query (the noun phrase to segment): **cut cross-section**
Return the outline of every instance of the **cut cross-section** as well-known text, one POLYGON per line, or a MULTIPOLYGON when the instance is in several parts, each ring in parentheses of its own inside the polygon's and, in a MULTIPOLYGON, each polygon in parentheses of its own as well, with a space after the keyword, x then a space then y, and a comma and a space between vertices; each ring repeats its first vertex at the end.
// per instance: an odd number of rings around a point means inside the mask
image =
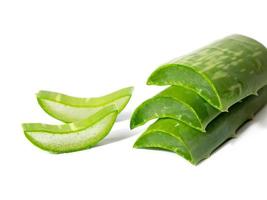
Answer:
POLYGON ((37 95, 37 99, 39 104, 43 109, 46 112, 53 117, 59 120, 67 123, 72 122, 78 121, 89 117, 105 107, 106 107, 112 104, 116 105, 118 112, 122 111, 129 101, 132 95, 133 87, 130 87, 122 89, 101 97, 87 98, 80 98, 74 97, 59 93, 47 91, 40 91, 37 95))
POLYGON ((26 137, 35 145, 42 149, 52 152, 56 153, 60 153, 76 151, 86 149, 94 146, 107 135, 110 131, 116 119, 118 112, 117 108, 114 104, 104 108, 93 115, 85 119, 71 123, 59 125, 52 125, 36 123, 29 123, 23 124, 23 129, 26 137))
POLYGON ((220 112, 219 110, 213 107, 202 98, 195 92, 180 86, 171 86, 152 98, 145 101, 138 107, 136 109, 132 115, 130 127, 133 128, 140 126, 146 123, 147 121, 158 118, 172 118, 181 121, 190 126, 203 132, 205 132, 205 129, 209 122, 215 118, 220 112))
POLYGON ((193 90, 196 92, 212 105, 222 111, 226 111, 231 106, 242 99, 252 94, 256 94, 258 90, 267 84, 267 49, 260 43, 248 37, 240 35, 232 35, 207 46, 183 57, 175 59, 160 67, 152 73, 147 82, 150 85, 179 85, 193 90))

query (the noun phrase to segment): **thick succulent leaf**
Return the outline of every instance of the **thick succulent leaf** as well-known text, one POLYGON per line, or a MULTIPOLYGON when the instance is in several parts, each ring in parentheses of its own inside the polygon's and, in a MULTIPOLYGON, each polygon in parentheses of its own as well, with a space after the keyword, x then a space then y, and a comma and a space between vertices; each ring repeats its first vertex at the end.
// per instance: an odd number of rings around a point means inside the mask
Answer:
POLYGON ((87 98, 79 98, 66 95, 59 93, 47 91, 40 91, 37 95, 37 99, 39 104, 43 109, 46 112, 53 117, 61 121, 66 122, 73 122, 81 120, 93 115, 98 111, 112 104, 116 105, 118 112, 122 111, 129 101, 132 95, 133 87, 129 87, 122 89, 101 97, 87 98))
POLYGON ((195 91, 213 106, 223 111, 227 110, 232 105, 244 98, 252 94, 256 94, 257 90, 267 84, 267 50, 262 44, 250 38, 240 35, 232 35, 211 44, 203 48, 183 57, 175 59, 160 67, 152 73, 147 82, 150 85, 180 85, 184 87, 189 88, 195 91))
POLYGON ((157 118, 172 118, 181 121, 190 126, 203 132, 205 132, 205 129, 208 123, 217 116, 221 112, 213 107, 202 98, 195 92, 180 86, 171 86, 152 98, 145 101, 138 107, 136 109, 132 115, 131 120, 130 127, 133 128, 144 124, 148 121, 157 118))
POLYGON ((227 113, 222 113, 217 117, 208 125, 206 134, 204 134, 177 120, 171 119, 159 119, 146 130, 139 138, 134 145, 135 148, 158 148, 174 152, 182 156, 194 164, 198 163, 202 160, 210 156, 211 153, 228 139, 234 136, 238 128, 248 120, 252 118, 255 113, 267 103, 267 86, 259 91, 259 96, 249 96, 242 101, 232 106, 227 113))
POLYGON ((54 125, 35 123, 27 123, 23 124, 23 128, 25 135, 33 144, 42 149, 52 152, 56 153, 60 153, 76 151, 86 149, 96 145, 99 141, 103 139, 110 131, 116 119, 118 112, 117 108, 114 104, 104 108, 93 115, 85 119, 71 123, 59 125, 54 125))

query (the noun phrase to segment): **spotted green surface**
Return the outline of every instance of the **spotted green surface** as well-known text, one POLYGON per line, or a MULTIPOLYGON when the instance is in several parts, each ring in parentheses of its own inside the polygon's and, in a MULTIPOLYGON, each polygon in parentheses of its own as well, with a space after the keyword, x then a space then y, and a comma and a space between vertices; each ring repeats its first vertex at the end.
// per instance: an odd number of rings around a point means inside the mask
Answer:
POLYGON ((116 105, 118 112, 122 111, 129 101, 132 95, 133 87, 127 87, 111 93, 107 95, 101 97, 85 98, 80 98, 74 97, 59 93, 48 91, 41 91, 36 94, 39 105, 43 108, 43 110, 53 117, 61 121, 69 123, 69 122, 73 122, 81 120, 93 115, 97 112, 105 107, 109 106, 113 104, 116 105))
POLYGON ((267 84, 267 50, 262 44, 248 37, 240 35, 232 35, 211 44, 188 55, 175 59, 160 67, 152 73, 147 82, 150 85, 180 85, 195 91, 213 106, 223 111, 227 110, 230 106, 249 95, 256 94, 257 90, 267 84))
POLYGON ((135 148, 143 148, 162 149, 174 152, 182 156, 193 164, 198 164, 202 160, 210 156, 211 153, 228 139, 234 136, 238 128, 248 120, 252 118, 255 113, 267 103, 267 86, 259 91, 259 96, 250 96, 244 99, 243 101, 232 106, 227 113, 222 113, 217 117, 208 125, 206 134, 204 134, 177 120, 171 119, 159 119, 146 130, 139 138, 134 145, 135 148))
POLYGON ((76 151, 86 149, 94 146, 107 135, 110 131, 116 119, 118 112, 116 105, 111 105, 104 108, 93 115, 85 119, 71 123, 59 125, 53 125, 37 123, 26 123, 22 125, 24 132, 25 136, 35 145, 41 149, 56 153, 62 153, 76 151))
POLYGON ((158 118, 172 118, 181 121, 190 126, 203 132, 205 132, 205 129, 208 123, 217 116, 221 112, 213 107, 202 98, 195 92, 180 86, 171 86, 152 98, 147 100, 137 107, 133 114, 132 114, 130 126, 132 129, 138 126, 144 125, 147 121, 158 118))

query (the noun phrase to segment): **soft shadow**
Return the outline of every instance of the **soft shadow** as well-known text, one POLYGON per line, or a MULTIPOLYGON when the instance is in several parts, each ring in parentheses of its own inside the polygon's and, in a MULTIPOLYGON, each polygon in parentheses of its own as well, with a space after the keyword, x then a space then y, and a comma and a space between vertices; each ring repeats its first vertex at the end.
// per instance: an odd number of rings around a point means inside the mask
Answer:
POLYGON ((132 112, 130 111, 125 111, 121 113, 120 113, 116 121, 117 122, 128 120, 129 120, 132 112))
POLYGON ((255 123, 265 128, 267 128, 267 105, 265 105, 255 116, 253 120, 254 122, 255 120, 255 123))
POLYGON ((129 128, 122 128, 120 129, 119 129, 112 131, 111 132, 108 136, 101 141, 97 146, 100 146, 109 144, 117 142, 134 136, 139 132, 136 130, 129 130, 129 128))
MULTIPOLYGON (((267 106, 264 106, 264 107, 257 112, 256 112, 252 118, 252 119, 247 120, 237 131, 237 132, 234 138, 239 137, 243 137, 245 134, 247 129, 253 124, 261 126, 264 128, 267 128, 267 106)), ((232 140, 229 142, 234 143, 236 142, 236 140, 232 140)))
MULTIPOLYGON (((229 144, 233 144, 238 141, 234 139, 242 137, 246 134, 246 130, 253 124, 257 124, 265 128, 267 128, 267 105, 266 105, 253 115, 255 116, 251 118, 253 119, 249 119, 245 122, 238 128, 234 137, 229 138, 221 144, 212 152, 210 156, 220 150, 224 145, 228 143, 229 144)), ((198 165, 200 164, 208 158, 206 158, 202 160, 198 163, 198 165)))

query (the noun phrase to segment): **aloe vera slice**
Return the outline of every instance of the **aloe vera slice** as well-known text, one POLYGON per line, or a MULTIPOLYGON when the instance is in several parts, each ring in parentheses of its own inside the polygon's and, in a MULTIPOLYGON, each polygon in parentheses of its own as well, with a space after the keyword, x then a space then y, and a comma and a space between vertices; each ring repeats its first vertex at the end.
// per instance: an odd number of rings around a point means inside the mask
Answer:
POLYGON ((195 91, 207 101, 216 108, 222 111, 226 111, 231 105, 252 94, 256 94, 258 89, 267 84, 267 50, 262 44, 248 37, 240 35, 232 35, 211 44, 203 48, 183 57, 175 59, 160 67, 152 73, 147 82, 148 85, 179 85, 195 91))
POLYGON ((46 112, 53 117, 61 121, 69 123, 69 122, 73 122, 81 120, 93 115, 104 107, 108 106, 112 104, 116 105, 118 112, 122 111, 129 101, 132 95, 133 87, 127 87, 109 94, 101 97, 87 98, 80 98, 74 97, 59 93, 48 91, 41 91, 37 93, 37 99, 39 104, 43 109, 46 112))
POLYGON ((26 137, 35 145, 41 149, 56 153, 60 153, 76 151, 86 149, 94 146, 107 135, 110 131, 116 119, 118 112, 117 108, 114 104, 104 108, 93 115, 85 119, 71 123, 67 124, 57 125, 52 125, 36 123, 26 123, 22 125, 26 137))
POLYGON ((203 132, 205 132, 205 129, 208 123, 217 116, 220 112, 219 110, 214 108, 196 93, 194 91, 186 89, 180 86, 171 86, 152 98, 147 100, 137 107, 133 114, 132 114, 130 126, 132 129, 136 127, 144 124, 148 121, 157 118, 172 118, 181 121, 190 126, 203 132))
POLYGON ((174 152, 182 156, 193 164, 198 164, 202 160, 210 156, 211 153, 228 139, 235 136, 236 130, 249 119, 252 119, 253 115, 262 107, 267 103, 267 87, 265 87, 259 91, 259 96, 250 96, 244 99, 243 101, 232 106, 227 113, 222 113, 208 125, 206 134, 202 134, 198 131, 190 127, 183 123, 173 119, 160 119, 150 126, 139 138, 134 145, 135 148, 151 148, 162 149, 174 152))

